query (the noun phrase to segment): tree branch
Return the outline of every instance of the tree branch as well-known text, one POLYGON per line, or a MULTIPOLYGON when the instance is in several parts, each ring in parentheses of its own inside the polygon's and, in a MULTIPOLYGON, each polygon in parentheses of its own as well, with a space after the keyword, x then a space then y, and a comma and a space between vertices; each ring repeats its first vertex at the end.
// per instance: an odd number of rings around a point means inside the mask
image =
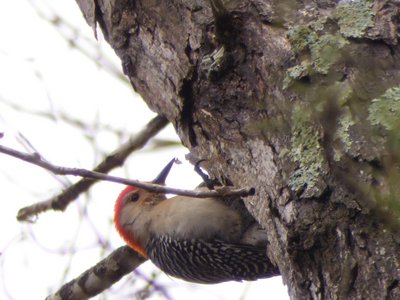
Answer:
POLYGON ((186 190, 168 187, 151 183, 146 183, 135 180, 108 175, 101 172, 108 172, 117 166, 121 165, 128 155, 135 149, 144 145, 147 140, 158 131, 152 130, 150 134, 147 130, 153 121, 160 125, 164 123, 156 117, 148 126, 135 140, 131 141, 124 145, 108 157, 92 171, 79 168, 70 168, 54 165, 46 161, 38 153, 28 154, 0 145, 0 152, 41 167, 57 175, 68 175, 84 177, 85 178, 70 187, 61 194, 50 199, 21 209, 18 213, 17 218, 20 221, 28 221, 31 217, 40 213, 51 209, 56 210, 64 210, 70 202, 74 200, 79 194, 86 190, 97 180, 109 181, 145 189, 157 193, 168 193, 199 198, 233 196, 244 197, 255 194, 253 188, 232 189, 228 187, 216 188, 216 190, 186 190))
POLYGON ((107 289, 122 278, 122 277, 131 272, 144 262, 147 260, 128 246, 122 246, 114 251, 107 257, 80 275, 80 276, 65 284, 55 293, 47 297, 46 300, 67 300, 80 299, 78 300, 88 299, 98 294, 107 289))
MULTIPOLYGON (((156 116, 137 134, 109 155, 105 157, 103 161, 94 168, 94 171, 101 173, 107 173, 116 167, 121 166, 129 155, 134 151, 141 148, 154 136, 168 124, 168 122, 166 118, 162 116, 156 116)), ((92 179, 84 178, 70 186, 61 193, 49 199, 21 209, 18 213, 17 218, 20 221, 28 221, 33 216, 45 211, 53 209, 62 211, 74 200, 82 193, 88 190, 96 181, 92 179)), ((37 153, 35 160, 40 160, 40 156, 37 153)))

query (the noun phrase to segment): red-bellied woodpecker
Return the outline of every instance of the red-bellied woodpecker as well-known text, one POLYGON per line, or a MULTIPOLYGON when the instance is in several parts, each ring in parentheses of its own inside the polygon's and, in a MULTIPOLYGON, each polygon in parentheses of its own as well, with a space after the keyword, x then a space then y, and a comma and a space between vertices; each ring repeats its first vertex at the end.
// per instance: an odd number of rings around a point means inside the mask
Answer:
MULTIPOLYGON (((142 189, 129 186, 122 191, 115 204, 115 225, 119 233, 129 246, 146 257, 167 274, 185 280, 198 283, 216 283, 233 280, 239 281, 270 277, 277 274, 277 268, 270 263, 266 256, 267 241, 265 232, 253 221, 249 223, 241 215, 237 209, 226 204, 222 199, 214 198, 194 198, 182 196, 177 196, 167 199, 164 194, 156 194, 142 189)), ((163 185, 174 161, 171 161, 153 182, 163 185)))

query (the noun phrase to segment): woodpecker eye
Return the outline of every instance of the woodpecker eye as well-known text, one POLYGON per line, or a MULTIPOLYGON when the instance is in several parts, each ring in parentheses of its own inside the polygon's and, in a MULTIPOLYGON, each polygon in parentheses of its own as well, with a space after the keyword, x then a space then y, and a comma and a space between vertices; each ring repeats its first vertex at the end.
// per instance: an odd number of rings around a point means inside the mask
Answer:
POLYGON ((139 198, 139 193, 132 193, 129 195, 128 196, 126 200, 126 202, 136 202, 139 198))

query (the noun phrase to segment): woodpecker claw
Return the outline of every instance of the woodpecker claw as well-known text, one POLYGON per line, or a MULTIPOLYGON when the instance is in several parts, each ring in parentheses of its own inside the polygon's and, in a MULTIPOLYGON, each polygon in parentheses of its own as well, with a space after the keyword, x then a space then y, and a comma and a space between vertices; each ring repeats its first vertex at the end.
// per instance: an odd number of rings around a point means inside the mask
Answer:
POLYGON ((194 169, 197 174, 203 179, 203 181, 206 185, 209 190, 214 190, 214 183, 207 174, 204 173, 200 166, 200 163, 206 160, 204 159, 202 159, 195 163, 194 169))
POLYGON ((165 181, 174 163, 177 162, 177 158, 173 158, 163 169, 159 174, 152 182, 156 184, 165 184, 165 181))

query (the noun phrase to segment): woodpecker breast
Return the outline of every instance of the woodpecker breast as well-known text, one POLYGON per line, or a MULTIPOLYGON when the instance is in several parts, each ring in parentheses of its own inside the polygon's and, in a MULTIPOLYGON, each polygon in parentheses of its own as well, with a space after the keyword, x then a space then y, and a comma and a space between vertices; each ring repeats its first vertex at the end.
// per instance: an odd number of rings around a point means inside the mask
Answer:
POLYGON ((238 212, 230 208, 222 202, 214 198, 194 198, 182 196, 176 196, 158 203, 149 212, 151 222, 149 224, 149 232, 151 236, 158 236, 171 235, 176 239, 183 240, 196 239, 209 240, 217 238, 229 242, 235 242, 239 241, 244 230, 241 218, 238 212))

